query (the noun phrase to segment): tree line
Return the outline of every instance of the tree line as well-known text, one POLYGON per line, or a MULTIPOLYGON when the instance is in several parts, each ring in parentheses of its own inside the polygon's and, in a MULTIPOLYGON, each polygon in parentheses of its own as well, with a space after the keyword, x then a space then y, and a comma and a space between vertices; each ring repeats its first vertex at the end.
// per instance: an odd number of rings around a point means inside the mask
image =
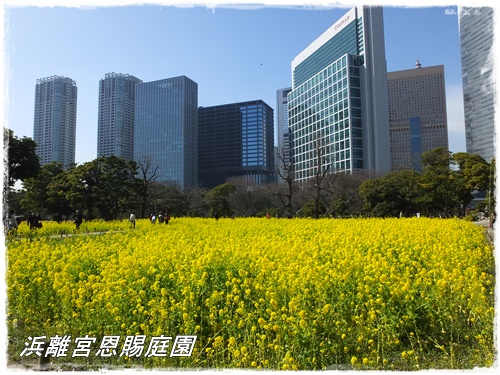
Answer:
POLYGON ((148 159, 141 162, 127 161, 115 156, 103 156, 65 170, 60 163, 54 162, 41 166, 35 153, 36 143, 28 137, 20 139, 14 136, 13 131, 8 131, 8 178, 4 187, 7 206, 19 213, 38 212, 44 219, 63 220, 73 219, 76 209, 81 210, 87 220, 97 219, 112 220, 127 218, 132 211, 139 217, 147 217, 152 213, 168 211, 171 216, 219 217, 245 217, 270 215, 274 217, 383 217, 412 216, 418 213, 425 216, 466 216, 475 191, 486 192, 486 198, 476 209, 492 213, 495 202, 495 161, 488 163, 478 155, 460 152, 452 153, 440 148, 423 153, 421 159, 421 171, 409 170, 393 172, 382 175, 365 171, 350 173, 330 173, 329 168, 322 166, 320 148, 318 148, 318 166, 313 178, 309 182, 300 184, 293 181, 293 164, 286 161, 282 154, 276 154, 281 167, 278 173, 283 183, 252 185, 241 177, 228 179, 226 183, 210 189, 195 187, 183 189, 156 181, 157 169, 148 159), (22 189, 14 189, 17 180, 24 182, 22 189))

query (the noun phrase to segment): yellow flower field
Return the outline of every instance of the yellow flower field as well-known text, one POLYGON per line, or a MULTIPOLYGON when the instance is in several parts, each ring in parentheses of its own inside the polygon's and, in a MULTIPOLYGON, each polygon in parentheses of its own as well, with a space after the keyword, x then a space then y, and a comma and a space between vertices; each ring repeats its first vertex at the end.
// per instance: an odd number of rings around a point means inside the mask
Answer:
POLYGON ((85 224, 89 227, 69 238, 60 235, 75 232, 73 223, 47 223, 35 234, 20 228, 19 236, 7 241, 8 350, 10 362, 29 360, 37 356, 20 355, 34 337, 65 337, 70 343, 65 353, 61 348, 51 360, 53 364, 75 364, 88 368, 103 366, 275 369, 391 369, 400 370, 488 367, 494 362, 494 253, 481 228, 472 223, 449 219, 320 219, 225 219, 175 218, 167 225, 154 225, 139 219, 136 229, 129 229, 128 222, 85 224), (172 343, 177 336, 197 337, 190 356, 148 356, 144 353, 154 338, 172 337, 172 343), (116 353, 108 356, 97 355, 101 342, 107 336, 119 336, 116 353), (77 338, 95 338, 87 356, 73 357, 77 338), (145 338, 143 353, 136 355, 124 347, 145 338), (86 234, 103 231, 111 229, 110 233, 86 234))

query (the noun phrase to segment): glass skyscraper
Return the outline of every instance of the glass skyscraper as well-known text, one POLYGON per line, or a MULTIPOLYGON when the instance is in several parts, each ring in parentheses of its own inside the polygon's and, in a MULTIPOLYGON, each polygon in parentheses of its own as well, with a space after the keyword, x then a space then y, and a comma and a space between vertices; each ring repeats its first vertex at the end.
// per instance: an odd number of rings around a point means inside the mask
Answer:
POLYGON ((202 187, 211 188, 224 183, 230 177, 244 177, 249 183, 258 185, 272 181, 274 168, 274 113, 272 108, 261 100, 251 101, 199 108, 198 116, 199 120, 199 138, 198 142, 199 158, 199 182, 202 187))
POLYGON ((61 163, 65 169, 69 168, 75 161, 76 126, 77 104, 77 89, 76 82, 69 78, 61 76, 52 76, 37 80, 35 88, 34 131, 34 140, 37 144, 36 152, 40 159, 41 164, 44 165, 56 160, 61 163))
POLYGON ((460 38, 465 121, 466 139, 466 148, 468 153, 478 154, 490 163, 495 154, 495 125, 494 121, 495 103, 495 93, 493 75, 494 54, 493 47, 493 8, 487 7, 470 8, 466 7, 459 9, 460 38))
POLYGON ((392 72, 388 73, 389 118, 391 138, 391 150, 392 170, 421 170, 421 153, 442 147, 448 150, 448 139, 445 82, 444 65, 422 68, 417 60, 417 69, 412 69, 392 72))
POLYGON ((99 83, 98 129, 97 146, 97 157, 113 155, 126 160, 132 160, 134 157, 134 122, 135 100, 135 85, 143 81, 129 74, 108 73, 99 83))
POLYGON ((329 168, 330 172, 350 172, 363 169, 373 171, 386 172, 390 170, 390 152, 387 89, 387 77, 382 7, 357 7, 350 10, 324 33, 296 57, 292 63, 292 91, 288 96, 290 137, 295 178, 296 181, 306 181, 312 178, 319 168, 329 168))
POLYGON ((148 160, 152 163, 153 168, 158 167, 156 181, 177 186, 182 189, 198 185, 198 84, 185 76, 180 76, 136 85, 134 132, 134 160, 139 163, 148 160))

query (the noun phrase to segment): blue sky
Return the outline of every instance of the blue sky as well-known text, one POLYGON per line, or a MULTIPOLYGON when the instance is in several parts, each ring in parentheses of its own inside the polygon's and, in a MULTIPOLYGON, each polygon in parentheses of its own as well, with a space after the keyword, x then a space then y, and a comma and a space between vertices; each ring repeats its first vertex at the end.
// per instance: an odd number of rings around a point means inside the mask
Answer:
MULTIPOLYGON (((185 75, 198 83, 199 105, 206 106, 261 99, 272 107, 276 108, 276 90, 291 86, 291 61, 305 48, 326 30, 348 10, 350 6, 340 7, 273 4, 265 2, 263 6, 227 5, 202 5, 177 7, 165 4, 131 6, 109 0, 101 3, 113 6, 68 6, 69 2, 59 1, 63 6, 48 2, 36 7, 5 1, 4 12, 4 80, 8 102, 5 106, 6 125, 18 136, 33 136, 34 89, 37 79, 55 75, 70 77, 76 81, 78 91, 76 162, 82 163, 96 158, 97 135, 98 83, 109 72, 132 74, 145 82, 182 75, 185 75)), ((452 152, 465 151, 465 139, 457 6, 415 8, 403 6, 411 3, 399 2, 384 6, 386 55, 388 71, 413 69, 418 58, 423 67, 444 64, 448 109, 449 145, 452 152)))

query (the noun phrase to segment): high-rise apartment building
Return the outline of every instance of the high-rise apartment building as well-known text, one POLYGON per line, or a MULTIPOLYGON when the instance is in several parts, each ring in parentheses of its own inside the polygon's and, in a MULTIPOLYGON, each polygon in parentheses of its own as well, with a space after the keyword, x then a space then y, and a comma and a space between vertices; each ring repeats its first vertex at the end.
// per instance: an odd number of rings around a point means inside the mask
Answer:
POLYGON ((330 172, 350 172, 363 169, 372 171, 387 172, 391 169, 390 154, 386 66, 383 15, 382 7, 357 7, 350 10, 294 59, 292 63, 292 92, 288 95, 289 109, 289 119, 295 181, 306 181, 312 178, 319 168, 329 168, 330 172), (320 158, 321 166, 317 165, 320 158))
POLYGON ((493 74, 494 55, 493 50, 493 7, 465 7, 459 9, 459 17, 460 39, 462 70, 466 140, 466 148, 468 153, 478 154, 490 163, 495 154, 495 126, 494 122, 495 102, 495 94, 493 74))
POLYGON ((97 149, 97 157, 113 155, 126 160, 133 160, 134 156, 134 122, 135 100, 135 85, 143 82, 135 77, 127 74, 111 73, 107 73, 104 78, 99 81, 98 126, 97 149))
MULTIPOLYGON (((278 147, 277 150, 280 160, 277 160, 278 165, 277 167, 283 177, 284 173, 284 164, 289 165, 290 161, 289 129, 288 118, 288 94, 292 91, 292 87, 277 90, 276 107, 276 116, 277 120, 276 124, 278 141, 277 142, 278 147)), ((277 175, 278 182, 283 182, 284 180, 277 175)))
POLYGON ((397 71, 388 73, 389 121, 390 125, 392 170, 421 170, 421 153, 442 147, 448 150, 448 139, 444 65, 422 68, 418 61, 415 69, 397 71))
POLYGON ((35 88, 34 131, 34 140, 37 144, 36 152, 40 159, 41 164, 44 165, 56 160, 61 163, 65 169, 69 168, 75 161, 76 125, 77 103, 77 89, 76 82, 69 78, 61 76, 52 76, 37 80, 35 88))
POLYGON ((147 161, 151 162, 153 168, 158 167, 156 181, 178 186, 182 189, 198 185, 198 84, 185 76, 180 76, 151 82, 136 84, 134 135, 134 161, 141 163, 147 161))
POLYGON ((198 142, 199 158, 199 182, 202 187, 211 188, 223 183, 230 177, 244 177, 249 183, 258 185, 272 181, 274 174, 274 110, 262 100, 251 101, 199 108, 198 116, 199 122, 199 138, 198 142))

